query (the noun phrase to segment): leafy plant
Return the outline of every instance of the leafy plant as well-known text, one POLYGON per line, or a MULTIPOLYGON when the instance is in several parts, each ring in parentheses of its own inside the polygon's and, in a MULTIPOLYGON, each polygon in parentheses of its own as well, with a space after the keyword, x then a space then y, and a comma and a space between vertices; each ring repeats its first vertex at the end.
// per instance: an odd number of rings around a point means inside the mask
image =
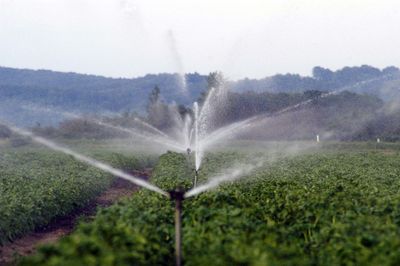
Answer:
MULTIPOLYGON (((400 197, 398 193, 400 185, 399 153, 389 154, 374 152, 340 153, 329 152, 282 160, 259 171, 238 183, 233 183, 184 201, 183 222, 183 252, 185 265, 400 265, 400 197)), ((77 231, 57 244, 41 248, 37 255, 25 259, 20 265, 173 265, 173 204, 161 196, 142 189, 131 198, 111 207, 100 211, 93 222, 80 224, 77 231)), ((155 167, 153 181, 168 190, 177 180, 186 176, 185 157, 179 154, 169 153, 160 158, 159 164, 155 167)), ((210 174, 216 167, 206 166, 214 161, 205 159, 204 169, 210 168, 210 174)), ((233 154, 219 155, 232 159, 233 154)))
MULTIPOLYGON (((76 208, 85 206, 95 197, 109 186, 113 180, 112 176, 99 170, 76 161, 71 157, 47 151, 22 151, 17 152, 7 152, 0 154, 0 245, 36 228, 47 224, 55 217, 69 213, 76 208)), ((138 159, 117 154, 102 154, 102 158, 117 167, 127 170, 137 169, 141 167, 138 159)))

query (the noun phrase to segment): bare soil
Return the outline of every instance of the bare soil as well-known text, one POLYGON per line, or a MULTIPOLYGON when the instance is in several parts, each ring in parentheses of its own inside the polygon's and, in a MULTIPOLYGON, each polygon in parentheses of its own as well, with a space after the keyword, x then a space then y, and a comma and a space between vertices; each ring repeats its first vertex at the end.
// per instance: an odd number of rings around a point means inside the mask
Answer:
POLYGON ((381 151, 384 155, 391 156, 392 156, 397 154, 397 151, 389 149, 386 149, 381 151))
MULTIPOLYGON (((26 235, 10 243, 0 247, 0 266, 9 265, 13 265, 16 258, 33 254, 40 245, 57 242, 61 238, 69 234, 73 231, 77 224, 78 219, 82 218, 89 219, 93 218, 98 207, 106 207, 111 205, 124 197, 132 195, 138 188, 138 187, 127 181, 119 178, 117 178, 109 188, 86 206, 75 210, 68 215, 56 218, 47 225, 37 229, 33 232, 26 235)), ((152 170, 148 169, 142 172, 136 171, 131 173, 142 178, 147 180, 152 170)))

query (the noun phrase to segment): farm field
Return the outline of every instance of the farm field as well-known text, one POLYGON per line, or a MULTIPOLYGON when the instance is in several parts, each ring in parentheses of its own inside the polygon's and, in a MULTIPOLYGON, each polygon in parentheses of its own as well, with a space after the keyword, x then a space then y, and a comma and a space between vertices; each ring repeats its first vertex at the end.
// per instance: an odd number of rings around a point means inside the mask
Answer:
MULTIPOLYGON (((59 154, 34 145, 28 145, 18 148, 13 148, 3 144, 0 155, 0 244, 5 244, 39 227, 44 226, 57 217, 65 215, 78 208, 85 206, 98 195, 109 187, 115 178, 95 168, 76 161, 70 156, 59 154)), ((129 171, 143 169, 149 161, 145 161, 133 155, 129 156, 109 151, 95 154, 99 160, 107 162, 116 167, 129 171)))
MULTIPOLYGON (((260 168, 253 171, 238 182, 225 184, 215 190, 205 192, 183 202, 183 261, 186 265, 398 265, 400 261, 400 198, 398 192, 400 187, 399 144, 360 143, 328 143, 317 149, 313 147, 307 152, 283 158, 278 156, 260 168)), ((18 263, 25 265, 174 265, 174 203, 159 195, 142 189, 131 197, 111 207, 100 210, 94 220, 88 223, 81 223, 73 233, 56 244, 42 247, 35 256, 24 258, 18 263)), ((190 186, 192 181, 189 177, 193 174, 184 155, 170 152, 161 156, 153 171, 151 181, 165 190, 190 186)), ((241 152, 232 146, 228 151, 215 151, 205 157, 200 173, 200 183, 219 172, 220 168, 233 167, 249 159, 249 152, 241 152)), ((260 149, 256 156, 272 156, 260 149)), ((267 143, 253 143, 258 147, 272 145, 267 143)))
POLYGON ((379 5, 357 0, 341 1, 150 1, 130 0, 108 1, 46 1, 0 0, 0 34, 2 42, 0 72, 0 266, 130 266, 134 265, 223 266, 400 266, 400 68, 397 53, 400 38, 397 34, 400 23, 400 1, 380 1, 379 5))

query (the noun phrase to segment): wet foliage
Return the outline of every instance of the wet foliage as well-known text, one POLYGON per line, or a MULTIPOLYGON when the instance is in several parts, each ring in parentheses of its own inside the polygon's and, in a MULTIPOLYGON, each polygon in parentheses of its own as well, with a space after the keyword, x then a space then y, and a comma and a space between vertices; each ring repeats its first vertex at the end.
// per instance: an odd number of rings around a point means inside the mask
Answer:
MULTIPOLYGON (((271 164, 239 182, 225 185, 215 190, 184 201, 183 224, 183 252, 185 265, 399 265, 400 260, 400 197, 398 193, 400 185, 399 151, 331 152, 300 156, 271 164)), ((55 245, 42 247, 38 254, 22 261, 21 265, 170 265, 174 263, 173 203, 159 195, 142 190, 132 197, 111 207, 100 211, 93 222, 81 224, 73 234, 55 245)), ((172 152, 161 157, 154 171, 153 181, 167 189, 173 187, 175 180, 184 180, 188 168, 185 164, 186 157, 172 152)), ((217 166, 207 166, 211 161, 204 160, 204 168, 211 173, 217 166)), ((229 158, 235 155, 227 154, 229 158)))
MULTIPOLYGON (((44 226, 57 216, 65 215, 77 208, 85 206, 110 185, 113 179, 110 175, 87 165, 76 161, 72 157, 44 150, 38 151, 21 151, 12 150, 0 153, 0 245, 10 241, 23 234, 31 231, 40 226, 44 226)), ((115 166, 124 169, 138 169, 140 164, 138 159, 114 153, 104 153, 99 157, 115 166)))

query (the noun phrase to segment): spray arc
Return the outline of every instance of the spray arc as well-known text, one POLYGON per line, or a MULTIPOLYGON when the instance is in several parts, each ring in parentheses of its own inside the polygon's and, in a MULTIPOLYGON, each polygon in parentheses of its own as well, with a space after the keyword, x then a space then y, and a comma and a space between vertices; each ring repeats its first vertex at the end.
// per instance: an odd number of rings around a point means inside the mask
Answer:
MULTIPOLYGON (((117 169, 111 168, 104 164, 60 146, 45 139, 34 135, 31 132, 10 126, 8 127, 19 134, 30 138, 35 141, 52 149, 61 152, 74 156, 77 159, 91 165, 126 179, 138 185, 158 193, 175 202, 175 247, 176 265, 182 265, 182 215, 183 201, 188 198, 209 190, 217 186, 226 179, 222 178, 212 181, 207 184, 198 186, 198 174, 205 149, 211 146, 218 141, 243 130, 243 129, 250 128, 255 124, 272 116, 277 116, 289 112, 294 111, 312 102, 309 100, 301 103, 284 109, 274 114, 268 116, 264 115, 254 117, 241 121, 237 122, 210 132, 204 131, 204 126, 207 116, 204 112, 208 113, 210 96, 214 95, 213 90, 211 90, 208 97, 200 110, 198 104, 194 102, 194 122, 188 121, 185 125, 187 135, 185 139, 185 144, 181 144, 164 133, 141 121, 135 121, 141 124, 142 127, 146 128, 160 139, 160 143, 164 142, 166 145, 181 151, 186 151, 189 159, 193 152, 195 155, 195 165, 193 183, 193 188, 186 192, 179 188, 172 191, 167 192, 149 183, 126 174, 117 169)), ((138 135, 138 132, 133 132, 128 130, 104 123, 103 121, 94 121, 98 124, 138 135)), ((322 94, 321 98, 336 94, 337 92, 322 94)), ((317 142, 319 142, 319 135, 317 135, 317 142)), ((230 176, 235 176, 235 173, 231 173, 230 176)))

